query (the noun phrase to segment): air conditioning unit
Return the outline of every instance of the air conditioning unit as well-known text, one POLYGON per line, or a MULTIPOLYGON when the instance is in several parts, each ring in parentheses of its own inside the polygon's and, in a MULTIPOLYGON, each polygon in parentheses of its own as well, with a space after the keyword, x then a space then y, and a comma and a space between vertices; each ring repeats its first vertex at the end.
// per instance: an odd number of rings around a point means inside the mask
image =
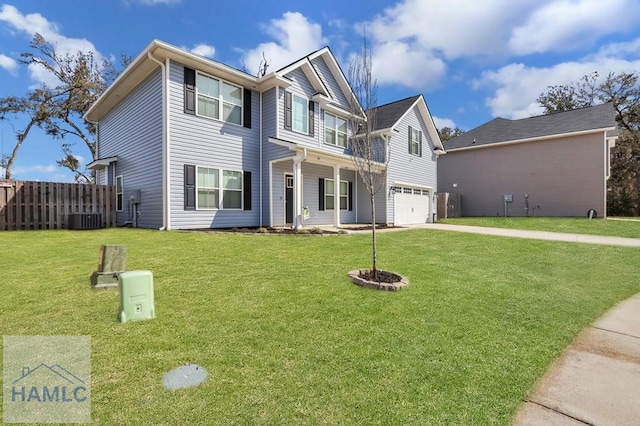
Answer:
POLYGON ((69 214, 68 221, 68 229, 75 230, 79 230, 98 229, 103 228, 102 213, 73 213, 69 214))

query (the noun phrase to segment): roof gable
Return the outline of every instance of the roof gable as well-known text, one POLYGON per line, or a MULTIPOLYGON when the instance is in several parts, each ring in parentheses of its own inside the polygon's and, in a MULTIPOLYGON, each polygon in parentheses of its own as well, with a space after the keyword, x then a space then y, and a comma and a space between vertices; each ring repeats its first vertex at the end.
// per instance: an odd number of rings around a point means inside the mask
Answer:
POLYGON ((503 118, 496 118, 486 123, 448 141, 447 150, 476 147, 495 144, 529 140, 580 132, 613 130, 617 129, 615 118, 615 112, 611 103, 545 115, 536 116, 517 120, 511 120, 503 118))
POLYGON ((396 130, 404 118, 413 108, 417 108, 419 114, 422 118, 428 133, 436 148, 444 154, 445 151, 439 136, 433 120, 425 101, 423 95, 416 95, 404 99, 386 104, 375 108, 375 131, 383 132, 396 130))

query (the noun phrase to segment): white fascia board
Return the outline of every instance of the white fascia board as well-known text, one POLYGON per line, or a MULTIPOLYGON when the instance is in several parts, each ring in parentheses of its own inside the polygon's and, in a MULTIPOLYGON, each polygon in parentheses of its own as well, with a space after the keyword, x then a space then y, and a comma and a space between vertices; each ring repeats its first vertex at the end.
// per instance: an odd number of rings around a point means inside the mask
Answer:
POLYGON ((97 159, 89 163, 86 167, 91 170, 98 170, 103 169, 109 166, 112 162, 116 162, 118 157, 116 156, 112 156, 114 157, 110 157, 99 159, 97 159))
POLYGON ((613 127, 606 128, 594 129, 565 133, 522 139, 500 142, 457 148, 452 148, 447 151, 450 152, 454 152, 471 150, 476 149, 489 148, 497 146, 503 146, 524 143, 540 141, 563 138, 586 135, 596 133, 607 132, 616 129, 613 127))

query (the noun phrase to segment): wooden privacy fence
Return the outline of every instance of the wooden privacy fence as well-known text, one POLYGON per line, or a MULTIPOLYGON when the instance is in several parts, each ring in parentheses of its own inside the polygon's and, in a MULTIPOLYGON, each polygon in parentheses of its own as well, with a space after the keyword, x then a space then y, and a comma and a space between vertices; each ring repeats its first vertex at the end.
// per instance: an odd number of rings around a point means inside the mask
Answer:
POLYGON ((0 230, 59 229, 91 229, 115 226, 115 186, 23 181, 0 181, 0 230))

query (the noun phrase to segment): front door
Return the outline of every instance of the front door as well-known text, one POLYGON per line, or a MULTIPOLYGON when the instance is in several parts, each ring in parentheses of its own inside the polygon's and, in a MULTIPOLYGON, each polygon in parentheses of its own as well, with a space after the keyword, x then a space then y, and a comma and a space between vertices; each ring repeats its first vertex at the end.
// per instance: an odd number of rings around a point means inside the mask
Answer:
POLYGON ((285 177, 285 214, 286 218, 285 223, 289 224, 293 223, 294 201, 294 182, 293 175, 288 175, 288 173, 285 177))

